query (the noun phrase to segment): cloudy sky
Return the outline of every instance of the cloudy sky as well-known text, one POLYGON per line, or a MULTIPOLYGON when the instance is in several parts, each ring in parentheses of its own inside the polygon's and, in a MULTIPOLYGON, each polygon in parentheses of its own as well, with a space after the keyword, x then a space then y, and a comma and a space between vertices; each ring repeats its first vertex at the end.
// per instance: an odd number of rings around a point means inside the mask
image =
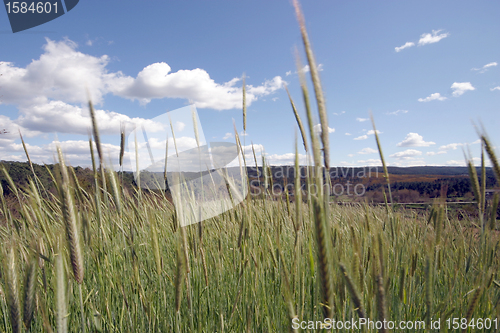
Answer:
MULTIPOLYGON (((289 1, 106 1, 86 0, 58 19, 26 31, 12 34, 5 10, 0 11, 0 160, 26 160, 19 136, 19 129, 26 140, 30 155, 35 162, 53 163, 56 142, 60 142, 71 165, 90 165, 88 138, 90 124, 88 97, 94 102, 106 156, 115 166, 118 160, 120 125, 124 126, 129 134, 137 124, 155 127, 154 118, 194 102, 206 141, 235 142, 233 120, 242 135, 242 75, 246 76, 248 113, 247 118, 247 134, 241 138, 250 155, 252 142, 258 153, 263 150, 272 165, 293 163, 296 124, 283 84, 287 84, 305 122, 294 49, 304 58, 300 35, 293 8, 289 1)), ((480 156, 480 144, 472 122, 483 123, 494 144, 500 145, 500 19, 500 2, 486 1, 467 2, 463 1, 359 1, 355 2, 304 0, 302 4, 308 30, 320 69, 327 104, 332 166, 377 165, 379 160, 369 114, 373 112, 388 165, 397 166, 432 165, 464 165, 463 149, 469 147, 474 156, 480 156)), ((181 139, 185 122, 174 123, 181 139)))

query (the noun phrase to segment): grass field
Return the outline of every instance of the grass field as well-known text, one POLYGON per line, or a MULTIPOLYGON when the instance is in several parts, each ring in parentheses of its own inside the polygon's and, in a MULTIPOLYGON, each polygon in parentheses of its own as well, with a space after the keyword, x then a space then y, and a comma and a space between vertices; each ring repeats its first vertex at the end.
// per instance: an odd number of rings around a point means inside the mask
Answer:
MULTIPOLYGON (((410 332, 430 330, 431 321, 441 320, 441 331, 459 331, 447 327, 446 319, 460 318, 460 330, 476 332, 486 325, 499 329, 500 306, 499 255, 500 240, 495 217, 485 205, 483 185, 478 183, 474 168, 469 167, 479 210, 478 219, 471 224, 446 216, 446 202, 437 200, 429 213, 424 215, 408 210, 397 212, 386 206, 376 207, 360 204, 347 207, 330 204, 328 195, 304 193, 308 202, 273 201, 249 196, 243 203, 217 217, 185 227, 179 227, 174 208, 161 192, 124 191, 115 172, 95 163, 95 191, 84 192, 59 150, 60 170, 52 175, 59 193, 53 196, 42 187, 34 174, 27 188, 19 188, 11 181, 10 186, 21 208, 19 219, 12 216, 2 192, 0 231, 1 251, 0 332, 294 332, 293 321, 321 321, 328 317, 347 321, 369 318, 374 321, 424 321, 426 328, 402 330, 410 332)), ((304 144, 315 164, 306 180, 324 189, 323 169, 329 166, 329 150, 326 114, 318 75, 299 6, 295 3, 311 74, 319 116, 325 135, 308 135, 292 101, 304 144)), ((301 80, 309 133, 315 133, 305 77, 302 72, 301 80)), ((500 170, 490 142, 484 132, 480 135, 499 182, 500 170)), ((98 126, 94 118, 94 139, 99 152, 98 126)), ((380 141, 375 133, 381 158, 384 162, 380 141)), ((499 205, 497 196, 492 205, 499 205)), ((359 331, 371 331, 365 327, 359 331)))

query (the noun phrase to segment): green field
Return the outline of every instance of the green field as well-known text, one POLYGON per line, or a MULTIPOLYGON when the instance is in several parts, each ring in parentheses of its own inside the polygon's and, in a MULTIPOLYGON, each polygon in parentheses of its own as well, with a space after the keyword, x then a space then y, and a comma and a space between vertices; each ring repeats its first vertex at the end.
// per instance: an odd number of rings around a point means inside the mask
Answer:
MULTIPOLYGON (((485 183, 479 183, 472 159, 468 159, 471 180, 477 202, 478 218, 466 221, 448 214, 445 200, 436 199, 430 211, 395 210, 388 204, 376 207, 358 203, 348 206, 335 205, 323 191, 316 194, 295 191, 295 203, 283 198, 270 200, 268 195, 249 196, 233 209, 197 224, 180 227, 173 206, 163 192, 134 189, 128 192, 117 174, 94 157, 94 188, 90 191, 82 189, 72 168, 65 167, 63 155, 59 148, 59 167, 53 169, 52 180, 57 190, 55 194, 47 191, 33 172, 28 185, 17 187, 3 168, 3 173, 9 184, 9 199, 1 193, 0 220, 0 332, 255 332, 328 331, 317 326, 317 322, 330 318, 347 322, 363 318, 381 322, 422 321, 426 328, 397 330, 402 332, 431 331, 430 324, 440 319, 440 332, 453 331, 453 318, 458 318, 459 329, 471 332, 500 330, 500 268, 498 223, 496 215, 498 196, 486 208, 485 183), (301 321, 313 329, 295 329, 293 323, 301 321)), ((326 134, 316 136, 304 72, 300 73, 309 137, 291 99, 304 145, 314 162, 306 181, 324 189, 323 171, 329 167, 329 149, 326 113, 318 75, 301 13, 297 10, 321 123, 326 134)), ((483 130, 480 136, 499 183, 500 169, 491 144, 483 130)), ((386 180, 390 181, 376 129, 375 133, 386 180)), ((99 151, 99 131, 90 105, 94 125, 93 136, 99 151)), ((391 204, 391 194, 388 190, 386 200, 391 204)), ((366 326, 357 331, 373 331, 366 326)), ((235 131, 237 145, 242 146, 235 131)))

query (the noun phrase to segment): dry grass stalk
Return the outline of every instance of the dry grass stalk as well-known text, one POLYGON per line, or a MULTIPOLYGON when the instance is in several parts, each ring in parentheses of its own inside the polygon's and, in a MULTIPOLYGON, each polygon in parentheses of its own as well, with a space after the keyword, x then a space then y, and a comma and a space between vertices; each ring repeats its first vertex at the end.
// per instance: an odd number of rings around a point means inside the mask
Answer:
POLYGON ((66 231, 66 236, 70 254, 71 264, 75 281, 79 284, 83 283, 84 274, 83 257, 80 236, 80 232, 77 223, 74 204, 70 189, 71 187, 67 170, 62 153, 61 149, 58 145, 57 149, 62 177, 61 192, 62 198, 61 202, 62 206, 63 220, 66 231))
POLYGON ((56 305, 57 310, 56 313, 57 333, 67 333, 68 315, 66 295, 66 281, 64 264, 61 247, 59 245, 59 253, 55 257, 56 283, 56 305))
MULTIPOLYGON (((372 113, 370 111, 370 116, 373 128, 376 141, 379 153, 383 168, 384 173, 384 177, 386 180, 388 188, 389 195, 389 199, 391 204, 393 203, 389 176, 388 169, 387 169, 381 146, 381 145, 378 134, 375 124, 374 118, 372 113)), ((385 191, 384 194, 385 196, 385 191)))
POLYGON ((286 84, 284 84, 285 89, 288 95, 292 108, 295 117, 300 131, 303 142, 304 148, 306 152, 308 151, 307 142, 307 138, 304 126, 303 125, 302 121, 291 96, 288 89, 286 84))
POLYGON ((123 165, 123 160, 125 149, 125 129, 122 123, 120 131, 120 145, 119 164, 121 168, 123 165))
POLYGON ((481 189, 478 178, 475 166, 469 152, 469 153, 468 157, 466 154, 466 159, 470 180, 473 191, 474 194, 477 201, 477 205, 481 213, 482 202, 481 189))
POLYGON ((322 303, 324 304, 323 311, 325 318, 332 318, 333 310, 333 290, 331 276, 329 257, 329 237, 327 236, 327 232, 324 220, 324 214, 320 202, 316 197, 313 201, 314 209, 314 220, 315 224, 316 238, 318 249, 319 276, 322 293, 322 303))
POLYGON ((242 80, 242 84, 243 102, 242 100, 243 106, 243 127, 245 134, 246 132, 246 118, 247 114, 246 103, 246 87, 245 80, 246 78, 244 73, 243 75, 242 80))
POLYGON ((179 313, 182 299, 182 286, 184 279, 185 272, 184 255, 181 249, 181 245, 178 246, 177 257, 176 269, 175 284, 175 305, 176 313, 179 313))
POLYGON ((359 317, 362 318, 366 318, 366 316, 365 311, 361 302, 361 299, 355 285, 349 275, 348 275, 346 267, 342 264, 340 264, 340 268, 344 279, 348 290, 350 294, 354 304, 356 308, 355 309, 357 312, 359 317))
MULTIPOLYGON (((478 303, 482 290, 481 286, 480 288, 479 286, 474 292, 466 314, 467 323, 469 323, 471 318, 478 303)), ((467 329, 463 329, 462 332, 467 332, 467 329)))
POLYGON ((5 287, 7 304, 9 309, 11 326, 14 333, 22 332, 22 313, 20 300, 19 295, 19 279, 18 274, 16 250, 14 244, 14 242, 10 242, 7 246, 5 273, 5 287))
POLYGON ((93 134, 97 149, 100 165, 102 169, 103 158, 103 154, 102 151, 101 144, 97 122, 95 114, 95 111, 92 103, 89 99, 89 107, 92 124, 92 126, 93 134))
POLYGON ((38 256, 34 252, 29 260, 27 269, 24 287, 24 304, 23 319, 25 327, 29 330, 33 318, 35 307, 36 289, 37 283, 38 261, 38 256))
POLYGON ((120 215, 121 215, 122 206, 121 201, 121 196, 120 192, 118 188, 118 181, 117 181, 115 172, 110 168, 108 170, 107 168, 108 175, 111 183, 113 199, 115 203, 117 209, 120 215))
POLYGON ((299 4, 297 0, 293 0, 293 4, 295 8, 297 19, 299 23, 301 34, 309 66, 311 78, 315 92, 315 94, 322 131, 321 132, 321 137, 323 146, 324 160, 326 169, 329 170, 330 165, 329 160, 329 140, 328 121, 326 107, 320 80, 319 73, 305 25, 305 20, 299 4))
MULTIPOLYGON (((376 293, 377 303, 377 309, 378 317, 380 321, 384 321, 387 320, 386 305, 385 291, 382 277, 378 274, 375 279, 377 294, 376 293)), ((388 330, 384 327, 379 331, 384 333, 388 330)))
POLYGON ((433 278, 433 271, 432 264, 431 260, 428 258, 426 259, 425 268, 425 302, 427 311, 426 314, 426 325, 430 325, 431 318, 432 314, 432 310, 433 278))
POLYGON ((204 274, 205 281, 207 288, 209 283, 208 278, 208 272, 205 255, 205 252, 202 245, 200 247, 200 251, 202 263, 204 274))
POLYGON ((486 172, 484 148, 484 142, 481 142, 481 196, 482 200, 481 209, 481 214, 483 217, 485 212, 486 206, 486 172))
POLYGON ((321 152, 319 143, 317 135, 314 129, 315 124, 310 106, 309 93, 308 94, 307 84, 304 71, 298 55, 298 51, 296 51, 296 60, 299 78, 305 107, 308 124, 308 128, 310 133, 312 149, 313 160, 316 167, 321 167, 321 152))
POLYGON ((493 147, 488 138, 484 133, 481 137, 481 138, 484 144, 485 149, 493 166, 494 173, 498 184, 500 184, 500 165, 498 160, 495 154, 493 147))

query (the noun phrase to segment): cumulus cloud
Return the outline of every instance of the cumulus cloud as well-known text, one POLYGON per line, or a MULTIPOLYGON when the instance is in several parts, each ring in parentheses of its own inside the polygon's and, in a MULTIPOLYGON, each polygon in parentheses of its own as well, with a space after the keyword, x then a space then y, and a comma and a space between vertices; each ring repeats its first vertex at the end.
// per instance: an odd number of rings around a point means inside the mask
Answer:
MULTIPOLYGON (((122 79, 120 83, 110 88, 110 92, 116 95, 134 100, 138 100, 143 103, 147 103, 155 98, 180 98, 193 101, 197 108, 210 108, 218 110, 232 109, 241 107, 242 99, 241 87, 235 87, 235 85, 240 79, 233 79, 223 84, 216 83, 205 70, 198 68, 191 70, 181 70, 171 73, 171 67, 166 63, 162 62, 152 64, 146 67, 139 73, 135 79, 130 77, 122 79)), ((246 85, 246 102, 248 106, 259 98, 271 94, 282 87, 283 81, 279 75, 270 80, 266 81, 259 86, 246 85)))
POLYGON ((413 133, 409 132, 403 141, 397 144, 397 146, 404 147, 425 147, 436 144, 434 143, 436 142, 426 142, 424 141, 422 136, 417 133, 413 133))
POLYGON ((490 89, 492 91, 499 90, 500 92, 500 86, 495 87, 490 89))
POLYGON ((351 136, 353 134, 346 132, 345 135, 347 136, 351 136))
POLYGON ((475 71, 479 71, 479 73, 483 73, 487 71, 489 68, 494 67, 498 65, 497 62, 491 62, 487 64, 480 68, 472 68, 471 70, 475 71))
POLYGON ((228 134, 227 132, 223 138, 223 140, 227 140, 228 139, 233 138, 233 134, 230 132, 228 132, 228 134))
POLYGON ((434 93, 429 96, 425 98, 419 98, 418 101, 421 102, 428 102, 433 100, 437 100, 442 101, 446 100, 447 98, 440 95, 440 93, 434 93))
POLYGON ((418 45, 421 46, 438 42, 443 39, 449 36, 449 33, 445 33, 439 34, 442 30, 432 30, 432 33, 426 33, 422 34, 418 42, 418 45))
POLYGON ((366 160, 360 160, 356 161, 361 165, 370 166, 381 166, 382 164, 380 160, 381 159, 368 159, 366 160))
POLYGON ((447 152, 445 151, 440 151, 436 152, 427 152, 426 155, 431 156, 437 155, 444 154, 447 152))
POLYGON ((472 91, 476 89, 470 84, 472 83, 468 82, 461 82, 463 83, 454 82, 451 87, 452 90, 453 88, 453 93, 451 94, 455 97, 461 96, 463 94, 467 91, 472 91))
POLYGON ((451 150, 455 150, 459 147, 463 146, 463 143, 451 143, 447 145, 443 145, 438 148, 441 150, 445 150, 443 151, 451 150))
POLYGON ((374 149, 367 147, 369 148, 363 148, 360 152, 359 150, 358 154, 368 154, 377 153, 378 151, 374 149))
MULTIPOLYGON (((18 147, 13 144, 18 139, 17 128, 27 138, 54 132, 81 135, 87 135, 91 124, 87 102, 90 97, 94 103, 96 116, 101 134, 118 134, 122 124, 128 133, 137 125, 143 125, 153 132, 164 130, 163 125, 140 117, 132 117, 106 109, 102 106, 106 95, 113 95, 131 100, 138 100, 142 103, 147 103, 155 98, 180 98, 192 101, 199 108, 210 108, 218 110, 241 108, 242 98, 242 89, 236 85, 241 78, 235 78, 226 82, 215 82, 205 70, 198 68, 173 71, 168 64, 163 62, 151 64, 138 72, 135 77, 126 75, 120 71, 110 70, 109 65, 111 58, 106 55, 94 56, 79 51, 77 44, 68 39, 57 41, 46 39, 40 56, 23 67, 11 62, 0 62, 0 104, 13 105, 19 112, 16 119, 0 115, 1 131, 5 128, 7 133, 0 135, 2 154, 2 159, 18 156, 18 147)), ((280 89, 283 82, 281 77, 277 76, 258 85, 247 85, 246 101, 247 105, 280 89)), ((175 125, 177 131, 181 131, 185 128, 181 122, 175 125)), ((51 157, 53 152, 44 151, 46 157, 51 157)))
POLYGON ((175 124, 175 130, 178 132, 182 132, 186 125, 185 123, 178 121, 175 124))
POLYGON ((34 60, 24 68, 16 67, 12 62, 4 62, 0 63, 0 86, 2 86, 2 103, 9 104, 31 104, 52 99, 75 103, 85 103, 88 99, 86 88, 88 88, 91 98, 97 103, 102 102, 102 97, 106 92, 109 82, 120 80, 122 76, 121 72, 113 73, 108 73, 106 67, 109 62, 109 57, 105 55, 100 57, 91 56, 76 51, 77 44, 69 40, 57 42, 47 39, 43 48, 44 52, 38 60, 34 60))
MULTIPOLYGON (((54 41, 47 39, 39 59, 33 61, 24 68, 15 66, 12 62, 0 62, 0 86, 2 86, 2 103, 18 105, 30 105, 46 103, 51 100, 58 100, 67 103, 84 103, 88 102, 87 87, 94 104, 102 104, 103 96, 110 93, 121 97, 146 103, 156 98, 180 98, 193 101, 198 108, 208 108, 223 110, 241 107, 242 99, 241 87, 234 86, 240 79, 236 78, 224 83, 216 83, 205 70, 199 68, 180 70, 173 72, 170 66, 164 62, 150 64, 140 71, 135 78, 124 74, 120 71, 111 72, 107 67, 111 59, 106 55, 97 57, 77 51, 77 44, 70 40, 54 41)), ((279 75, 257 86, 247 85, 246 101, 248 105, 260 98, 271 94, 282 87, 283 80, 279 75)))
MULTIPOLYGON (((310 72, 310 68, 309 65, 305 65, 298 71, 293 71, 295 72, 289 71, 286 72, 286 76, 288 76, 294 74, 298 74, 299 72, 306 73, 310 72)), ((319 71, 323 71, 323 64, 319 64, 317 67, 318 72, 319 71)))
POLYGON ((369 118, 362 118, 358 117, 357 116, 356 121, 360 122, 364 122, 369 120, 369 118))
POLYGON ((398 52, 399 52, 404 49, 407 48, 411 47, 415 45, 415 43, 411 42, 406 42, 405 44, 399 47, 395 47, 395 51, 398 52))
MULTIPOLYGON (((318 134, 322 133, 321 124, 316 124, 318 125, 314 125, 313 130, 314 128, 314 132, 318 134)), ((332 128, 328 127, 328 133, 332 133, 335 132, 335 128, 332 128)))
MULTIPOLYGON (((14 122, 34 134, 59 132, 60 133, 81 134, 86 135, 91 127, 91 122, 88 109, 58 101, 49 101, 51 102, 37 104, 29 106, 19 106, 20 116, 14 122)), ((146 126, 153 131, 159 131, 163 129, 163 125, 150 120, 143 119, 138 117, 134 118, 115 112, 106 110, 96 109, 95 112, 97 123, 102 134, 118 134, 122 123, 129 131, 138 124, 146 126)))
POLYGON ((389 156, 390 157, 400 159, 410 159, 423 154, 421 153, 423 152, 413 149, 407 149, 407 150, 400 152, 395 153, 389 156))
MULTIPOLYGON (((375 134, 375 131, 373 130, 367 130, 369 131, 364 130, 362 131, 366 131, 366 134, 360 136, 353 139, 354 140, 364 140, 368 139, 368 136, 371 135, 375 134)), ((377 134, 381 134, 382 132, 378 130, 377 129, 377 134)), ((347 133, 346 134, 347 136, 347 133)))
MULTIPOLYGON (((56 148, 59 145, 65 157, 66 163, 70 165, 91 166, 91 160, 90 149, 88 140, 69 140, 60 142, 55 140, 47 144, 35 145, 26 143, 27 149, 30 155, 30 159, 35 163, 43 164, 44 163, 57 163, 54 159, 56 148)), ((26 157, 21 143, 16 143, 12 140, 8 142, 0 140, 0 150, 2 153, 2 159, 14 161, 26 161, 26 157)), ((107 143, 101 143, 105 158, 111 157, 112 164, 117 165, 120 148, 119 146, 107 143)), ((93 142, 93 151, 97 157, 97 151, 93 142)), ((125 157, 128 158, 128 152, 125 152, 125 157)))

